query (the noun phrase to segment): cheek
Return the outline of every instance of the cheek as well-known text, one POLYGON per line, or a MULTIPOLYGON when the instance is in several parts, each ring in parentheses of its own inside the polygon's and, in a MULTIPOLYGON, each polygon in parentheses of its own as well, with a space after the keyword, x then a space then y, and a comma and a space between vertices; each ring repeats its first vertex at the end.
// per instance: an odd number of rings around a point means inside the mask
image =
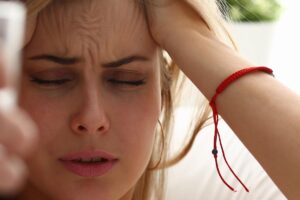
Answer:
POLYGON ((115 98, 115 102, 111 101, 113 105, 110 107, 115 109, 111 112, 116 115, 112 119, 112 126, 122 130, 116 131, 122 133, 123 140, 128 140, 133 143, 137 143, 146 141, 153 136, 154 129, 158 121, 160 115, 161 103, 161 94, 160 83, 157 72, 151 79, 142 90, 137 92, 136 94, 130 95, 125 98, 115 98))
POLYGON ((150 159, 152 152, 155 135, 155 131, 158 121, 160 114, 161 102, 160 89, 159 82, 154 83, 158 85, 151 85, 145 94, 135 98, 131 98, 131 101, 123 102, 123 105, 117 104, 115 105, 120 105, 115 107, 117 112, 116 115, 112 121, 112 128, 116 130, 111 130, 117 134, 118 134, 118 140, 120 143, 118 145, 118 152, 122 152, 123 158, 128 161, 124 163, 125 167, 123 168, 127 170, 123 172, 128 174, 128 176, 133 173, 133 177, 139 177, 144 171, 150 159), (135 175, 139 174, 139 176, 135 175))
POLYGON ((119 130, 115 132, 122 134, 120 136, 123 141, 128 141, 123 144, 130 143, 127 145, 138 145, 147 142, 151 142, 153 136, 154 130, 158 120, 160 112, 159 110, 160 106, 160 102, 158 97, 148 96, 148 98, 142 98, 136 101, 136 103, 130 103, 130 104, 118 109, 118 113, 116 117, 112 121, 112 127, 119 129, 119 130))
POLYGON ((61 133, 66 133, 66 125, 67 113, 63 113, 66 109, 58 102, 51 102, 43 97, 43 95, 37 94, 29 89, 28 90, 24 89, 26 90, 21 90, 19 105, 28 112, 38 127, 40 137, 39 140, 39 145, 33 157, 27 160, 27 164, 30 176, 28 177, 31 182, 35 183, 35 185, 39 185, 43 186, 49 180, 49 174, 52 174, 54 169, 56 168, 55 158, 51 155, 56 155, 55 152, 62 147, 58 144, 62 141, 66 141, 66 136, 61 133))
POLYGON ((128 184, 133 185, 136 183, 145 171, 151 158, 155 135, 155 129, 157 122, 158 117, 158 113, 153 111, 147 103, 154 103, 149 101, 144 101, 145 105, 140 105, 135 107, 131 109, 125 109, 119 113, 119 122, 115 124, 114 128, 118 137, 117 150, 120 154, 121 161, 120 164, 119 176, 126 180, 128 184), (132 114, 126 114, 126 111, 130 112, 132 114))
POLYGON ((19 101, 20 106, 28 112, 38 127, 40 136, 41 136, 40 141, 42 144, 48 143, 55 138, 59 136, 59 133, 63 131, 58 129, 65 127, 67 116, 66 110, 65 103, 62 105, 63 101, 50 101, 42 95, 36 93, 29 89, 27 90, 22 88, 19 101))

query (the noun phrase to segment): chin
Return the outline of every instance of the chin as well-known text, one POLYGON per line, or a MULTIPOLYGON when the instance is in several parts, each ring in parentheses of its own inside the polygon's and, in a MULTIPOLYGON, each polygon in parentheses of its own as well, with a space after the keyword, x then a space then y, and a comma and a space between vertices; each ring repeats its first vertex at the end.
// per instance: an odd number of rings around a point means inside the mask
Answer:
POLYGON ((110 187, 109 188, 101 186, 101 184, 97 184, 93 181, 79 181, 76 185, 72 184, 70 185, 62 183, 57 182, 57 184, 50 186, 52 187, 47 187, 46 191, 41 188, 34 187, 28 188, 24 191, 23 195, 24 195, 29 199, 35 198, 49 200, 116 200, 123 199, 124 194, 116 188, 110 187))
POLYGON ((52 194, 50 199, 61 200, 118 200, 122 197, 117 196, 117 194, 110 193, 109 191, 104 191, 100 189, 102 188, 96 189, 87 189, 85 187, 83 191, 83 189, 79 189, 75 191, 62 191, 55 194, 52 194))
POLYGON ((80 193, 76 192, 72 194, 69 194, 66 196, 62 198, 59 199, 62 200, 93 200, 118 200, 119 198, 115 196, 112 196, 110 195, 97 192, 84 193, 80 193))
POLYGON ((98 184, 88 183, 81 183, 80 186, 75 187, 77 188, 72 190, 68 189, 59 191, 54 196, 53 194, 53 199, 62 200, 110 200, 117 200, 121 199, 124 195, 117 190, 112 190, 113 188, 108 189, 106 188, 100 187, 102 186, 98 184))

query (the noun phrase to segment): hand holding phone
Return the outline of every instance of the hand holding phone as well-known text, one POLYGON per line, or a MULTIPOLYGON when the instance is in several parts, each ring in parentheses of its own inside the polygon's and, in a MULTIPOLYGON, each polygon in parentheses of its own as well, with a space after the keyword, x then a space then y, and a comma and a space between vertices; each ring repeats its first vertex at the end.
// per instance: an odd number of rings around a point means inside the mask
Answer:
POLYGON ((12 2, 0 2, 0 57, 2 65, 0 69, 0 78, 2 84, 0 88, 0 105, 1 109, 9 110, 16 106, 17 102, 17 98, 18 82, 20 71, 20 52, 24 34, 25 8, 20 3, 12 2))
POLYGON ((16 192, 21 186, 24 181, 26 170, 24 161, 24 157, 28 155, 32 150, 33 145, 36 141, 36 128, 28 115, 18 107, 17 103, 18 91, 18 83, 20 72, 20 54, 23 41, 25 18, 25 9, 22 4, 15 2, 0 1, 0 196, 9 193, 16 192))

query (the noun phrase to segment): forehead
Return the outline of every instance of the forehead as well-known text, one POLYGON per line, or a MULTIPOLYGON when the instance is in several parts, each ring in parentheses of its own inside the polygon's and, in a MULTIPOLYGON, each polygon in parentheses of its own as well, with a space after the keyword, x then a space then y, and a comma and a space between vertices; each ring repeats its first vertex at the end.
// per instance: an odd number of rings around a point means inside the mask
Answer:
POLYGON ((89 51, 107 51, 108 49, 113 47, 118 50, 130 48, 149 47, 153 46, 153 42, 148 31, 147 26, 142 9, 135 0, 54 0, 51 4, 40 13, 36 32, 33 39, 43 43, 43 48, 54 49, 63 53, 75 51, 81 51, 89 49, 89 51))

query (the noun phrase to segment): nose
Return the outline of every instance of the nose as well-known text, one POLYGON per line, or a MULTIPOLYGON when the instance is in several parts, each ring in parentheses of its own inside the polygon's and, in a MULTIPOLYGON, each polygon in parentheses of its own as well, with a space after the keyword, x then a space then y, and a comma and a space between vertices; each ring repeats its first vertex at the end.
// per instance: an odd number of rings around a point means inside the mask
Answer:
POLYGON ((102 101, 101 102, 98 93, 94 93, 94 94, 83 95, 81 103, 79 107, 75 113, 71 118, 71 127, 72 131, 76 134, 82 135, 91 134, 97 134, 97 135, 106 133, 109 129, 110 125, 109 120, 102 101))

